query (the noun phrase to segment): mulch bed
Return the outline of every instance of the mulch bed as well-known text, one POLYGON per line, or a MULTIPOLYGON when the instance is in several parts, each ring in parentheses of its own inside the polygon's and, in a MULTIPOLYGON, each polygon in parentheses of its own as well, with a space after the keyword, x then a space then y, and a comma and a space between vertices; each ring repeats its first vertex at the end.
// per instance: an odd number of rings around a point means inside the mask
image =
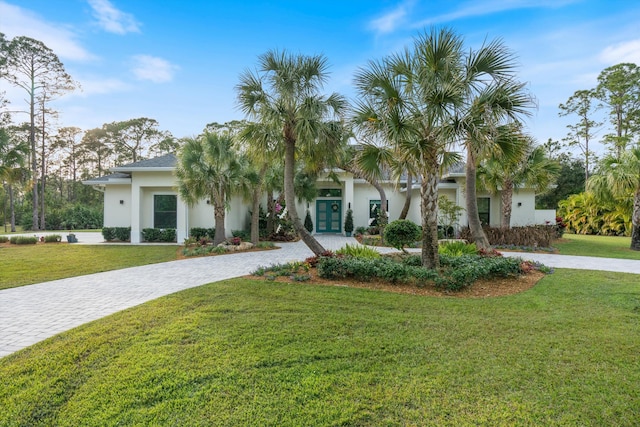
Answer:
MULTIPOLYGON (((414 295, 441 297, 470 298, 485 298, 511 295, 526 291, 534 286, 546 274, 533 270, 522 276, 511 278, 495 278, 475 282, 472 286, 458 292, 442 291, 430 286, 420 288, 414 285, 392 284, 381 281, 375 281, 364 282, 351 279, 329 280, 318 277, 316 269, 312 268, 308 273, 312 278, 303 282, 296 282, 287 277, 276 277, 274 282, 298 283, 302 285, 335 286, 359 288, 414 295)), ((267 281, 267 277, 249 275, 244 278, 267 281)))

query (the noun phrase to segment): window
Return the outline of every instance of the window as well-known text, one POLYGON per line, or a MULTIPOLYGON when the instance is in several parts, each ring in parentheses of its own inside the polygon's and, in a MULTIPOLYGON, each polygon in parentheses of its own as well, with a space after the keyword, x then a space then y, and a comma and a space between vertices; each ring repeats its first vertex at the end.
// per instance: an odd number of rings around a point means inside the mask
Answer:
POLYGON ((490 225, 490 198, 477 198, 478 211, 479 217, 482 225, 490 225))
MULTIPOLYGON (((369 226, 378 226, 378 220, 381 210, 381 200, 369 200, 369 226)), ((388 213, 388 199, 386 202, 386 210, 388 213)))
POLYGON ((342 189, 338 188, 323 188, 325 189, 320 189, 318 192, 318 197, 342 197, 342 189))
POLYGON ((177 195, 154 195, 154 228, 177 228, 177 195))

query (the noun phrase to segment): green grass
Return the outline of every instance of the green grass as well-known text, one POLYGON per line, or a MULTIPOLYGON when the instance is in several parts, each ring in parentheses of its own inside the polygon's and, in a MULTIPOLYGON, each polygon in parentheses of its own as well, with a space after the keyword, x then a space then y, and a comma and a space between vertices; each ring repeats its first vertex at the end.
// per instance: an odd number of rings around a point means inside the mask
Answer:
POLYGON ((0 359, 0 426, 154 425, 225 426, 235 425, 286 426, 426 426, 635 426, 640 418, 640 289, 637 275, 559 270, 525 293, 493 299, 430 298, 347 288, 235 280, 216 283, 170 295, 80 327, 0 359))
POLYGON ((554 242, 554 247, 556 247, 562 255, 573 255, 628 259, 640 260, 640 251, 634 251, 630 249, 630 237, 606 236, 598 236, 570 234, 564 233, 563 240, 554 242))
POLYGON ((177 256, 177 246, 113 245, 75 245, 50 243, 39 245, 15 245, 0 247, 0 289, 4 289, 58 279, 123 268, 175 260, 177 256))

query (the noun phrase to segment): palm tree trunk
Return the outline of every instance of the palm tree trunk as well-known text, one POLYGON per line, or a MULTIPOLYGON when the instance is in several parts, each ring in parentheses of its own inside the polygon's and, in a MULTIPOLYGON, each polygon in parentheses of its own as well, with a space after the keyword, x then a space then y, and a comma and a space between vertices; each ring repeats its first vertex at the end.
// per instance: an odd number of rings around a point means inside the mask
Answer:
POLYGON ((513 183, 510 179, 506 179, 503 185, 502 193, 501 194, 502 211, 501 228, 510 228, 511 226, 512 205, 513 189, 513 183))
POLYGON ((378 225, 380 232, 381 244, 384 244, 384 229, 388 223, 387 208, 387 198, 384 189, 379 182, 375 179, 371 179, 367 180, 374 186, 379 193, 381 203, 378 221, 378 225))
POLYGON ((466 206, 467 210, 469 227, 473 241, 478 248, 486 248, 490 247, 488 239, 485 234, 479 217, 477 202, 476 179, 476 160, 473 152, 471 148, 467 148, 467 157, 465 169, 466 183, 465 181, 466 201, 466 206))
POLYGON ((8 190, 10 205, 11 225, 11 232, 16 232, 15 219, 15 210, 13 192, 12 184, 10 182, 8 185, 8 190))
POLYGON ((630 249, 640 251, 640 188, 637 188, 634 197, 634 202, 632 218, 632 225, 631 242, 630 249))
POLYGON ((274 232, 275 228, 275 220, 274 222, 275 215, 275 211, 274 192, 271 190, 267 190, 267 217, 266 232, 267 236, 271 236, 274 232))
POLYGON ((407 177, 407 182, 405 200, 402 210, 400 214, 399 219, 404 220, 407 216, 410 208, 411 202, 413 179, 412 174, 408 172, 407 177))
POLYGON ((438 169, 437 161, 435 161, 428 165, 425 161, 425 170, 422 171, 421 193, 422 239, 422 253, 421 251, 422 266, 432 269, 439 268, 438 241, 437 223, 438 211, 438 192, 437 188, 438 180, 438 169))
POLYGON ((268 165, 266 164, 261 167, 259 174, 259 184, 254 187, 252 197, 252 204, 251 227, 251 242, 256 246, 259 242, 259 220, 260 200, 260 196, 262 189, 264 178, 268 165))
POLYGON ((297 211, 295 204, 294 179, 295 163, 295 141, 286 140, 285 143, 285 156, 284 179, 284 189, 286 206, 294 228, 303 241, 314 254, 318 256, 325 252, 325 248, 307 231, 299 217, 297 211))
POLYGON ((225 222, 225 212, 224 195, 216 195, 216 197, 212 197, 214 208, 215 230, 213 245, 217 245, 225 241, 226 237, 225 222))

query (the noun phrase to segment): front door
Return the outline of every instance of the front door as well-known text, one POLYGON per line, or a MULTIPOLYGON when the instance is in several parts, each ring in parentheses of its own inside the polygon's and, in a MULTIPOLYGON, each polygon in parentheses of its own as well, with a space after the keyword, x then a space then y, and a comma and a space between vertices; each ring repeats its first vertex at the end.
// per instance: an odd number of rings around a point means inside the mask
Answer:
POLYGON ((341 200, 316 200, 316 232, 321 233, 342 233, 342 217, 341 200))

